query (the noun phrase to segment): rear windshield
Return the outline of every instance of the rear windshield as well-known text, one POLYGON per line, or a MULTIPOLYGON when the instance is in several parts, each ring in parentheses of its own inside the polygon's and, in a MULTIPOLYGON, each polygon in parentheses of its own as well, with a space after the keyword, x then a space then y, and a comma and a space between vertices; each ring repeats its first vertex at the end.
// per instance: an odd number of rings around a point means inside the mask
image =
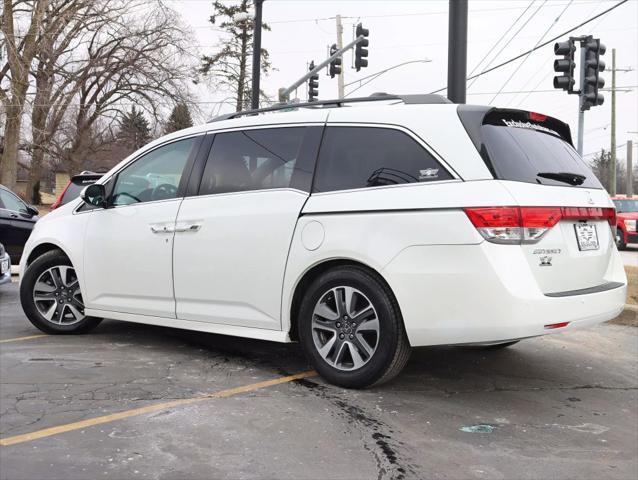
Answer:
POLYGON ((482 156, 495 178, 499 179, 554 186, 591 188, 602 189, 603 187, 593 173, 570 144, 569 126, 558 120, 538 114, 512 110, 493 110, 484 116, 479 128, 468 128, 468 132, 479 149, 482 156), (569 181, 570 175, 564 174, 571 174, 571 178, 579 176, 578 182, 569 181))

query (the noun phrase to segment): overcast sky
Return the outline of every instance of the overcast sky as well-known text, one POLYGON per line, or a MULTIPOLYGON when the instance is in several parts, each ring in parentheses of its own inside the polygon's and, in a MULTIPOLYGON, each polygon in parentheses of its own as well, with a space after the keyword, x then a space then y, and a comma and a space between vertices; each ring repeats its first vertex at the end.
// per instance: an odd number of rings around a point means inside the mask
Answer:
MULTIPOLYGON (((448 0, 378 1, 351 1, 265 0, 264 5, 264 21, 270 24, 272 30, 263 34, 262 46, 269 50, 275 71, 262 80, 262 88, 276 100, 278 87, 287 86, 306 72, 307 62, 325 60, 327 46, 336 41, 335 14, 343 16, 345 43, 353 38, 353 26, 360 22, 370 30, 369 66, 358 72, 350 68, 352 58, 348 54, 344 60, 346 84, 397 64, 418 60, 431 60, 427 63, 413 63, 388 72, 354 92, 358 82, 346 88, 346 95, 364 96, 381 91, 392 93, 428 93, 446 85, 447 65, 448 0)), ((476 71, 480 72, 492 61, 494 65, 513 57, 579 24, 616 4, 618 0, 469 0, 468 73, 492 50, 476 71), (496 43, 509 30, 504 39, 496 43)), ((481 77, 469 87, 467 102, 538 111, 561 119, 570 123, 575 141, 577 126, 578 97, 552 88, 554 49, 549 45, 522 59, 481 77), (536 93, 510 93, 529 90, 544 90, 536 93), (502 93, 494 97, 502 87, 502 93)), ((638 130, 638 28, 638 0, 630 0, 618 8, 571 33, 575 36, 592 34, 607 46, 604 58, 608 69, 603 74, 606 88, 611 86, 611 49, 616 48, 616 68, 634 71, 617 73, 617 87, 627 86, 629 91, 617 93, 617 144, 624 145, 629 138, 638 144, 638 130)), ((171 0, 172 5, 195 32, 198 44, 195 53, 213 53, 223 35, 214 31, 208 19, 212 12, 212 2, 208 0, 171 0)), ((584 154, 610 146, 611 92, 604 92, 606 103, 585 113, 584 154)), ((319 83, 319 97, 325 99, 337 97, 337 80, 322 74, 319 83)), ((199 102, 222 101, 228 93, 199 88, 199 102)), ((210 116, 219 109, 218 105, 202 103, 203 112, 210 116)), ((617 150, 618 159, 625 159, 625 146, 617 150)), ((298 97, 306 99, 306 87, 299 87, 298 97)), ((221 105, 221 112, 232 111, 232 105, 221 105)))

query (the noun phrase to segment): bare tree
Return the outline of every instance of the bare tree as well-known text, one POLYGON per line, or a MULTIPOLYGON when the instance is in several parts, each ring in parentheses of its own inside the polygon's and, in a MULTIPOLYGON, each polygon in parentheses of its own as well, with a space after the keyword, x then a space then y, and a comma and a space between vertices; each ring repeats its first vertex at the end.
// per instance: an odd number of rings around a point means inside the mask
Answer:
MULTIPOLYGON (((26 143, 31 156, 27 193, 38 194, 34 189, 40 179, 47 157, 51 163, 73 170, 85 169, 102 148, 117 152, 122 150, 111 146, 117 141, 118 115, 136 105, 146 112, 157 125, 161 124, 174 104, 190 103, 189 86, 193 63, 184 62, 192 36, 179 21, 178 15, 159 0, 50 0, 41 23, 41 29, 31 71, 32 78, 31 141, 26 143)), ((27 2, 26 9, 33 6, 27 2)))
POLYGON ((4 142, 0 168, 0 181, 10 188, 14 188, 17 177, 17 171, 18 151, 20 139, 22 115, 29 86, 29 76, 31 64, 39 46, 38 40, 42 31, 42 23, 49 1, 45 0, 22 1, 8 0, 3 0, 3 11, 0 29, 2 33, 4 48, 7 53, 6 61, 0 69, 0 100, 3 105, 6 116, 4 128, 4 142), (26 20, 27 29, 20 31, 19 24, 22 19, 26 20))
POLYGON ((77 68, 78 60, 74 52, 81 44, 82 37, 93 27, 121 10, 121 5, 111 7, 102 2, 96 2, 92 0, 52 0, 43 21, 43 34, 39 40, 38 52, 35 57, 35 65, 32 73, 35 81, 34 99, 31 111, 31 159, 29 171, 29 179, 26 190, 27 195, 32 195, 31 201, 35 202, 39 194, 39 188, 45 154, 49 152, 49 146, 53 137, 57 132, 71 101, 77 95, 80 78, 85 74, 84 67, 77 68))
POLYGON ((135 105, 146 112, 157 125, 174 104, 190 102, 188 84, 191 73, 191 66, 183 61, 190 38, 184 26, 180 25, 174 12, 163 5, 160 1, 143 2, 134 8, 127 8, 126 13, 93 29, 87 42, 85 69, 78 79, 77 103, 69 119, 71 128, 66 128, 67 136, 58 140, 57 152, 70 168, 78 168, 92 152, 100 148, 107 140, 113 138, 119 113, 135 105))
MULTIPOLYGON (((236 105, 236 111, 240 111, 249 105, 251 96, 251 66, 249 62, 252 57, 253 31, 254 31, 253 19, 236 20, 237 14, 246 14, 250 3, 249 0, 242 0, 237 4, 231 4, 217 0, 213 4, 214 13, 210 18, 210 22, 228 33, 229 37, 221 42, 217 54, 203 56, 199 73, 211 79, 214 84, 220 88, 232 92, 236 105)), ((262 48, 261 53, 261 69, 264 74, 268 73, 271 68, 268 51, 262 48)), ((262 29, 270 31, 269 25, 263 24, 262 29)), ((261 96, 265 97, 262 91, 261 96)))

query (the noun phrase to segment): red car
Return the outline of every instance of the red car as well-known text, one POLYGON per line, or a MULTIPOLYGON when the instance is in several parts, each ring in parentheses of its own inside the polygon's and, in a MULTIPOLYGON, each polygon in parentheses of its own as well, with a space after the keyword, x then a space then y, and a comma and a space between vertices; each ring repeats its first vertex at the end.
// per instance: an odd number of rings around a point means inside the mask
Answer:
POLYGON ((638 196, 631 197, 621 196, 617 196, 612 199, 616 207, 617 213, 617 224, 616 237, 617 245, 619 250, 624 250, 629 243, 638 243, 638 233, 637 229, 638 215, 638 196))

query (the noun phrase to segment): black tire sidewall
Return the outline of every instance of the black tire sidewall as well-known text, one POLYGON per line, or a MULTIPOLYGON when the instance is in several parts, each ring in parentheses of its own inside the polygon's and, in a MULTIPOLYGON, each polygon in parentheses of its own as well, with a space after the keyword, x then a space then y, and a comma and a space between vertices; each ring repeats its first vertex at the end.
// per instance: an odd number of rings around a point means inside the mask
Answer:
POLYGON ((50 251, 37 258, 28 266, 20 283, 20 299, 23 310, 29 320, 35 327, 48 334, 70 334, 83 333, 97 326, 101 319, 93 317, 86 317, 80 322, 70 325, 57 325, 50 322, 41 315, 36 306, 32 294, 35 283, 43 272, 52 267, 57 266, 69 266, 74 268, 69 259, 60 251, 50 251))
POLYGON ((351 267, 343 267, 334 269, 324 273, 311 284, 306 293, 299 312, 299 332, 300 342, 308 359, 318 372, 331 383, 350 388, 362 388, 373 384, 383 376, 391 364, 396 353, 399 337, 403 332, 402 321, 398 309, 390 292, 373 276, 362 269, 351 267), (311 327, 313 311, 318 301, 328 290, 338 286, 349 286, 360 290, 372 303, 379 319, 379 338, 377 348, 369 362, 359 369, 352 371, 343 371, 330 366, 318 353, 313 341, 311 327))

